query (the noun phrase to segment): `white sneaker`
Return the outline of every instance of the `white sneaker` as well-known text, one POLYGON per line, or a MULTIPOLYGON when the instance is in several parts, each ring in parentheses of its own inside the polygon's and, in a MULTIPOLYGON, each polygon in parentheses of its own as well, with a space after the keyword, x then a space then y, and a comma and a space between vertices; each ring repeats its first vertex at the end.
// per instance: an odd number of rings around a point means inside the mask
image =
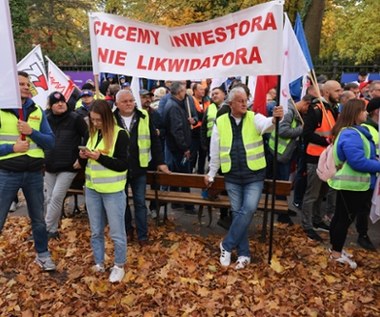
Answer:
POLYGON ((12 202, 12 203, 9 209, 9 212, 15 212, 17 210, 17 206, 16 202, 12 202))
POLYGON ((220 249, 221 253, 220 258, 220 262, 222 266, 229 266, 231 262, 231 252, 229 252, 225 249, 223 248, 222 241, 220 244, 220 249))
POLYGON ((111 273, 109 279, 110 282, 113 283, 117 282, 121 282, 123 278, 125 273, 124 268, 119 267, 115 265, 114 265, 112 269, 111 268, 111 273))
POLYGON ((157 210, 151 210, 150 213, 152 219, 156 219, 157 217, 157 210))
POLYGON ((93 266, 92 269, 94 272, 98 272, 101 273, 105 272, 105 269, 103 265, 101 264, 97 264, 93 266))
POLYGON ((236 262, 236 264, 235 269, 237 270, 244 269, 250 262, 250 257, 244 256, 239 256, 236 262))
POLYGON ((348 264, 352 270, 357 268, 357 263, 342 252, 340 257, 337 258, 333 257, 330 253, 330 260, 333 260, 342 264, 348 264))

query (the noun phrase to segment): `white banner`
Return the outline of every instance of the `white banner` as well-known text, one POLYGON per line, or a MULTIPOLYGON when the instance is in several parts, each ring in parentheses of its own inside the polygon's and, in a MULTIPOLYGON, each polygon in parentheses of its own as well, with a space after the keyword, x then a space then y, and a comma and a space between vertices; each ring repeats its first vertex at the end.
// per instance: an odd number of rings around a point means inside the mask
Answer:
POLYGON ((283 42, 283 72, 281 78, 281 86, 280 105, 284 106, 284 111, 286 114, 288 105, 288 101, 291 97, 289 89, 289 84, 294 81, 306 74, 310 71, 308 64, 301 48, 292 27, 288 17, 285 13, 284 33, 283 34, 284 37, 283 42))
POLYGON ((8 0, 0 0, 0 37, 2 44, 0 63, 0 104, 0 108, 21 108, 21 99, 17 72, 15 52, 10 14, 8 0))
POLYGON ((33 101, 44 109, 46 108, 48 93, 48 83, 45 68, 45 66, 40 45, 37 45, 31 52, 20 61, 17 65, 18 70, 27 72, 29 74, 31 83, 32 85, 31 90, 33 101))
POLYGON ((89 17, 92 58, 94 74, 104 72, 156 79, 182 80, 192 78, 229 77, 243 75, 279 75, 282 70, 282 60, 281 56, 282 46, 283 0, 276 0, 249 8, 229 15, 205 22, 174 28, 168 28, 131 20, 123 17, 102 13, 91 13, 89 17))
POLYGON ((63 94, 66 100, 67 101, 68 101, 75 87, 75 85, 73 81, 66 76, 66 74, 61 71, 57 65, 53 62, 46 56, 45 57, 48 62, 48 67, 49 89, 49 93, 51 93, 55 91, 57 91, 63 94))

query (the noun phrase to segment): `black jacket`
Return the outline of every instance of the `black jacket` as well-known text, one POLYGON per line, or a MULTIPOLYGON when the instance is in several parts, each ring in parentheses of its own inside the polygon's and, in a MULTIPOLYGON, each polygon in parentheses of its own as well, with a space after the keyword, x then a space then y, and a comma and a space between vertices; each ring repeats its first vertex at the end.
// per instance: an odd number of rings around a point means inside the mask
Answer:
POLYGON ((49 110, 46 111, 48 121, 52 130, 55 134, 56 140, 54 148, 51 150, 45 150, 45 157, 46 171, 52 173, 65 171, 74 172, 73 165, 75 161, 79 158, 79 153, 78 146, 86 144, 88 137, 88 130, 87 125, 82 116, 72 111, 68 111, 61 115, 55 115, 49 110))
MULTIPOLYGON (((140 166, 139 156, 138 139, 138 126, 140 118, 145 118, 145 114, 143 112, 136 108, 133 117, 129 134, 128 166, 128 177, 138 176, 142 174, 146 173, 147 169, 140 166)), ((150 135, 151 145, 151 151, 152 161, 150 165, 153 166, 164 164, 164 160, 161 143, 157 134, 153 123, 150 117, 149 124, 150 135)), ((124 122, 120 115, 119 111, 117 108, 114 113, 118 126, 125 129, 124 122)))
POLYGON ((164 107, 168 110, 165 116, 166 139, 166 143, 169 149, 173 153, 183 153, 190 149, 191 143, 191 129, 190 124, 188 120, 188 115, 184 101, 180 101, 173 96, 171 96, 164 107))

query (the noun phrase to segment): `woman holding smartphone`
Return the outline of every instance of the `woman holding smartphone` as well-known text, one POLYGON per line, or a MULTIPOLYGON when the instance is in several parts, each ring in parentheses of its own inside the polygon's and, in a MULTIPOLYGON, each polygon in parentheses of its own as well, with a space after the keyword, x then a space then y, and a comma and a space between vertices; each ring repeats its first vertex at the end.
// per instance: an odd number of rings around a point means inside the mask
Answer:
POLYGON ((108 223, 110 228, 110 236, 114 244, 114 265, 109 278, 110 282, 120 282, 124 276, 124 265, 126 261, 126 254, 127 246, 124 219, 126 204, 126 199, 124 190, 126 182, 127 166, 127 152, 129 140, 127 133, 116 125, 112 112, 110 108, 105 100, 95 100, 91 108, 89 118, 89 139, 85 149, 80 149, 80 157, 84 159, 88 159, 85 172, 86 176, 85 191, 86 204, 91 228, 91 244, 94 255, 95 263, 94 270, 98 272, 104 272, 105 243, 104 230, 106 224, 108 223))

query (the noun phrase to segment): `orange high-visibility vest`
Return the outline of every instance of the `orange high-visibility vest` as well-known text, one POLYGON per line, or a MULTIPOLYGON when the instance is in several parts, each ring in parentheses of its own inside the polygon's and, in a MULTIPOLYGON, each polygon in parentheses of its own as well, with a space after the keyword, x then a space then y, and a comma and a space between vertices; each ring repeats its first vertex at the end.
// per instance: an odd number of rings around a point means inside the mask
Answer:
MULTIPOLYGON (((322 108, 320 108, 325 106, 319 103, 317 105, 318 107, 322 112, 322 121, 320 127, 318 127, 315 131, 315 133, 325 138, 331 138, 332 136, 332 128, 335 124, 335 119, 331 110, 326 108, 326 112, 322 111, 322 108), (327 113, 327 116, 324 114, 327 113)), ((307 147, 306 152, 309 155, 313 156, 317 156, 319 157, 323 151, 327 146, 324 146, 313 143, 310 142, 307 147)))

